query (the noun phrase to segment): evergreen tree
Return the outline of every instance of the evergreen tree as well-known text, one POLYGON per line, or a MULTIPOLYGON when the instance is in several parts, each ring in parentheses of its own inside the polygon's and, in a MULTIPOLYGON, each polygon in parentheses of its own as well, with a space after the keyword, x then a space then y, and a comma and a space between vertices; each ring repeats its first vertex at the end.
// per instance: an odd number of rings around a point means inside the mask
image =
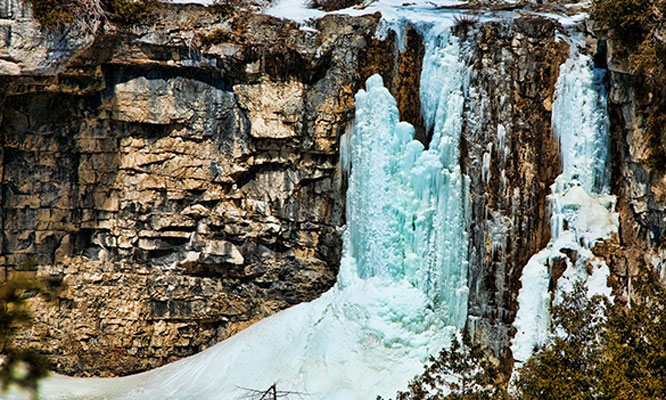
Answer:
POLYGON ((36 399, 39 380, 47 375, 49 363, 47 358, 34 348, 17 347, 15 339, 21 331, 29 328, 33 322, 33 317, 28 303, 28 299, 35 296, 40 296, 51 301, 62 283, 59 279, 36 279, 28 272, 34 265, 26 262, 21 268, 22 270, 3 282, 0 286, 0 352, 3 358, 0 368, 0 382, 1 392, 5 392, 14 384, 31 393, 32 397, 36 399))
POLYGON ((410 383, 407 392, 398 392, 395 400, 501 400, 510 398, 499 382, 499 374, 497 368, 488 358, 484 349, 477 344, 473 343, 467 329, 464 329, 460 341, 457 335, 453 334, 450 347, 442 349, 437 358, 431 357, 423 374, 414 378, 410 383))
POLYGON ((606 320, 602 326, 602 344, 601 359, 597 370, 599 399, 625 400, 666 399, 666 290, 656 274, 646 273, 636 283, 638 298, 630 307, 614 306, 606 312, 606 320))
POLYGON ((611 305, 606 302, 604 307, 600 298, 587 299, 582 285, 577 285, 573 292, 564 296, 564 301, 552 310, 556 336, 548 346, 533 356, 520 370, 516 385, 518 398, 525 400, 595 399, 606 400, 654 400, 666 398, 666 290, 654 273, 646 273, 635 285, 637 289, 636 298, 631 307, 619 304, 611 305))
POLYGON ((601 351, 599 332, 599 325, 602 318, 602 301, 600 297, 589 299, 583 284, 577 283, 571 292, 564 295, 561 304, 553 307, 551 311, 553 320, 554 337, 547 347, 530 358, 520 370, 516 386, 519 398, 526 400, 583 400, 594 399, 597 385, 595 370, 600 361, 601 351))

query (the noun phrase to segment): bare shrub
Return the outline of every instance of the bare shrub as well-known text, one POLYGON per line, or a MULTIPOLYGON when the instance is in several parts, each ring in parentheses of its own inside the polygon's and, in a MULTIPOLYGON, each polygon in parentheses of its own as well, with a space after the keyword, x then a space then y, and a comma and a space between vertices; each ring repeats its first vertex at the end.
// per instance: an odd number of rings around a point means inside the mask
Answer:
POLYGON ((464 15, 454 16, 454 21, 456 25, 456 27, 467 28, 475 25, 479 22, 479 18, 475 16, 466 14, 462 14, 464 15))
POLYGON ((156 0, 103 0, 105 4, 108 18, 113 21, 128 24, 136 24, 141 22, 148 18, 156 7, 159 2, 156 0))
POLYGON ((33 12, 33 16, 42 27, 48 30, 54 30, 68 26, 77 26, 83 30, 89 32, 94 33, 105 16, 104 8, 101 0, 22 0, 30 5, 33 12))
POLYGON ((74 0, 72 6, 71 11, 74 16, 76 25, 86 31, 93 33, 97 30, 98 26, 105 17, 105 11, 101 0, 74 0))
POLYGON ((311 0, 307 7, 327 11, 333 11, 348 8, 360 4, 363 0, 311 0))

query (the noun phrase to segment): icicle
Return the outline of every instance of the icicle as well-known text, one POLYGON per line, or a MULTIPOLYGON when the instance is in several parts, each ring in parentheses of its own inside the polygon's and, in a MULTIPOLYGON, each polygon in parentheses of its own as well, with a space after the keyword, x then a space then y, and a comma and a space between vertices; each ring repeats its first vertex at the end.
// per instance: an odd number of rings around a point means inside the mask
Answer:
POLYGON ((424 120, 433 134, 427 151, 421 143, 413 139, 414 129, 408 124, 398 122, 398 111, 394 100, 377 75, 370 78, 365 91, 361 91, 356 95, 357 110, 354 131, 350 140, 352 172, 347 193, 349 240, 359 277, 366 279, 375 276, 383 276, 398 280, 404 278, 428 296, 447 323, 462 328, 467 314, 467 251, 469 218, 466 212, 468 187, 460 170, 459 150, 464 99, 463 90, 466 74, 466 68, 461 58, 458 40, 448 29, 430 29, 426 34, 426 53, 424 57, 421 87, 424 120))
POLYGON ((604 288, 608 267, 596 260, 590 250, 597 241, 610 238, 618 227, 618 216, 614 212, 615 198, 609 195, 610 181, 608 160, 609 150, 608 128, 609 122, 606 107, 606 90, 603 84, 604 71, 593 68, 592 57, 579 53, 574 45, 570 58, 561 66, 553 104, 552 123, 555 134, 559 140, 563 171, 551 187, 550 204, 551 240, 547 248, 532 257, 525 268, 521 279, 522 287, 518 297, 519 307, 514 324, 518 331, 512 342, 511 348, 516 361, 525 361, 535 348, 542 346, 549 336, 548 328, 550 299, 549 286, 551 260, 562 257, 561 248, 576 251, 578 255, 574 263, 566 257, 567 268, 558 282, 555 294, 555 303, 579 280, 586 283, 589 293, 611 294, 604 288), (595 267, 592 275, 588 275, 585 264, 589 259, 595 267))
POLYGON ((510 153, 510 148, 506 142, 506 128, 501 124, 497 124, 497 139, 498 147, 497 151, 501 156, 503 162, 505 162, 508 157, 510 153))
POLYGON ((348 176, 351 169, 351 150, 351 135, 353 130, 354 122, 352 119, 348 124, 343 135, 341 135, 340 140, 340 163, 344 176, 348 176))
POLYGON ((482 166, 482 179, 486 185, 489 183, 490 176, 491 156, 491 151, 487 151, 483 153, 482 166))

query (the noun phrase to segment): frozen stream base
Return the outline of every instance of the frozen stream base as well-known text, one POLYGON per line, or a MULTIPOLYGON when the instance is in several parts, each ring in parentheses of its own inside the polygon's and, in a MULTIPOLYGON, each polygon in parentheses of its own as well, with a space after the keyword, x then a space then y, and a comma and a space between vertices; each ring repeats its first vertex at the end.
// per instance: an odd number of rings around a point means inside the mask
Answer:
POLYGON ((278 390, 307 393, 307 399, 358 400, 374 399, 378 395, 393 396, 397 390, 404 390, 409 380, 422 370, 424 360, 446 343, 455 328, 442 326, 424 294, 405 281, 395 282, 377 277, 366 280, 358 279, 343 288, 335 287, 317 300, 290 308, 262 321, 202 353, 146 373, 122 378, 100 379, 86 379, 57 376, 46 379, 41 386, 41 399, 218 399, 225 400, 246 398, 249 393, 245 388, 264 390, 276 382, 278 390))

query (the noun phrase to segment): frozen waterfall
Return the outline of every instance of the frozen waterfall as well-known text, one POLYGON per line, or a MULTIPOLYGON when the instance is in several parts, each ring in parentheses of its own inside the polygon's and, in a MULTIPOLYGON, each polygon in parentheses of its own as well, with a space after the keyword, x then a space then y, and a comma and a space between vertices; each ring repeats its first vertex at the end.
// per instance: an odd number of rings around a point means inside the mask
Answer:
POLYGON ((519 308, 514 324, 517 330, 511 346, 514 360, 525 361, 535 349, 545 344, 549 337, 551 295, 549 285, 551 277, 549 265, 556 259, 564 259, 567 266, 563 276, 559 279, 554 299, 556 303, 563 292, 569 291, 575 281, 585 282, 590 295, 598 294, 611 295, 605 281, 610 271, 604 262, 594 258, 591 249, 597 241, 607 239, 617 230, 618 218, 614 212, 615 198, 609 195, 610 189, 608 119, 606 104, 607 94, 604 82, 605 70, 594 68, 592 57, 580 53, 574 43, 569 59, 561 66, 552 111, 552 126, 560 145, 562 172, 551 187, 551 240, 547 248, 534 255, 525 266, 521 280, 522 288, 518 297, 519 308), (574 250, 578 255, 574 263, 562 253, 563 249, 574 250), (593 267, 592 275, 588 275, 585 264, 589 261, 593 267))
MULTIPOLYGON (((352 173, 349 181, 348 204, 349 249, 358 266, 358 272, 360 277, 383 276, 405 278, 429 297, 448 324, 461 328, 465 324, 467 310, 468 182, 461 172, 459 159, 460 137, 462 129, 463 87, 467 76, 465 67, 460 58, 460 46, 456 37, 447 29, 432 28, 427 34, 421 86, 421 102, 427 129, 434 131, 427 151, 420 142, 413 140, 414 130, 408 123, 398 123, 398 111, 389 93, 384 89, 384 101, 378 105, 378 94, 369 95, 363 91, 357 95, 356 129, 351 139, 350 156, 342 155, 351 161, 352 173), (376 133, 392 126, 389 137, 376 133)), ((376 88, 383 86, 379 75, 368 79, 368 92, 377 92, 376 88)))
POLYGON ((422 108, 427 127, 433 132, 428 148, 413 138, 414 130, 409 124, 399 121, 396 103, 378 75, 370 77, 356 96, 356 114, 353 132, 341 141, 341 164, 350 166, 344 251, 337 285, 317 300, 290 308, 264 320, 199 354, 148 372, 128 377, 107 379, 84 379, 53 376, 42 382, 41 396, 45 399, 237 399, 248 395, 244 388, 265 389, 276 383, 279 390, 307 393, 312 399, 372 399, 378 395, 391 396, 421 370, 426 359, 448 343, 451 334, 464 325, 467 313, 468 184, 460 169, 459 150, 467 70, 462 59, 459 40, 442 24, 424 31, 426 49, 421 84, 422 108))

